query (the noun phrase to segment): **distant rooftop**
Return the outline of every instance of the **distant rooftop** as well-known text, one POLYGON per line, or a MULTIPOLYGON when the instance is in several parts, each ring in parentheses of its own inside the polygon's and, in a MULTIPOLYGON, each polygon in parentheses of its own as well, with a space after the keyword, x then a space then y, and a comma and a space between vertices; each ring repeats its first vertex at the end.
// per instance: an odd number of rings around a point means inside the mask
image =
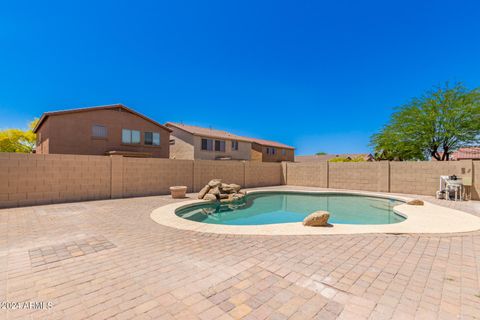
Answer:
POLYGON ((465 148, 460 148, 456 151, 452 153, 452 158, 456 160, 469 159, 480 159, 480 147, 463 147, 465 148))
POLYGON ((260 144, 261 145, 275 147, 289 149, 294 149, 294 147, 290 146, 277 142, 268 140, 246 137, 238 135, 233 134, 226 131, 211 128, 207 128, 171 122, 167 122, 164 126, 171 127, 175 127, 185 131, 194 135, 213 138, 224 139, 236 140, 254 143, 260 144))
POLYGON ((313 155, 295 156, 295 162, 315 162, 328 161, 335 158, 346 158, 353 159, 361 157, 362 158, 366 161, 373 161, 374 159, 372 155, 368 153, 352 153, 348 154, 333 154, 317 155, 313 155))
MULTIPOLYGON (((474 147, 462 147, 455 151, 450 154, 449 159, 450 161, 461 160, 470 160, 468 159, 476 160, 480 160, 480 147, 476 146, 474 147)), ((440 158, 444 157, 443 156, 443 152, 438 152, 440 158)), ((431 157, 430 161, 438 161, 433 157, 431 157)))

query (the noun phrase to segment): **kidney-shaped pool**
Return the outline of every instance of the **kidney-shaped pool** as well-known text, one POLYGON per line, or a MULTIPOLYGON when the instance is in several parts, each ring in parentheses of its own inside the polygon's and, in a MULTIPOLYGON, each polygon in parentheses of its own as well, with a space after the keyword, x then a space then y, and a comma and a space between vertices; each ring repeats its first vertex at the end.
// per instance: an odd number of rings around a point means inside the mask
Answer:
POLYGON ((255 192, 245 196, 243 200, 233 203, 227 203, 211 202, 192 205, 180 208, 175 211, 176 215, 189 220, 211 224, 232 225, 260 225, 284 223, 301 222, 307 216, 313 212, 320 210, 328 211, 330 215, 329 223, 338 224, 390 224, 403 222, 406 218, 394 212, 393 207, 405 203, 399 200, 369 196, 343 193, 319 193, 265 192, 255 192))

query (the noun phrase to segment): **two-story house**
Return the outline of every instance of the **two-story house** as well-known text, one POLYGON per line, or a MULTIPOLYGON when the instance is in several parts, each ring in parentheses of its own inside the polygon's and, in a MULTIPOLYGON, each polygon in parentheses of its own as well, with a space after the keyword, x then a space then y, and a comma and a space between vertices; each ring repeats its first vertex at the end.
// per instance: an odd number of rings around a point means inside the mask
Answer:
POLYGON ((36 154, 68 154, 99 155, 120 154, 125 156, 144 157, 169 158, 169 151, 170 129, 143 115, 121 104, 48 112, 42 115, 33 131, 37 134, 36 154))
POLYGON ((169 122, 164 125, 172 130, 171 136, 170 157, 174 159, 192 159, 215 160, 248 160, 268 162, 294 161, 294 147, 271 141, 240 136, 221 130, 169 122))
POLYGON ((164 125, 172 130, 171 136, 170 155, 171 159, 189 159, 216 160, 220 159, 243 160, 250 160, 251 156, 251 142, 240 136, 231 134, 225 131, 169 122, 164 125))
POLYGON ((265 162, 274 162, 289 161, 293 162, 295 158, 295 148, 284 144, 272 141, 261 139, 253 138, 249 138, 252 143, 251 160, 255 160, 265 162))

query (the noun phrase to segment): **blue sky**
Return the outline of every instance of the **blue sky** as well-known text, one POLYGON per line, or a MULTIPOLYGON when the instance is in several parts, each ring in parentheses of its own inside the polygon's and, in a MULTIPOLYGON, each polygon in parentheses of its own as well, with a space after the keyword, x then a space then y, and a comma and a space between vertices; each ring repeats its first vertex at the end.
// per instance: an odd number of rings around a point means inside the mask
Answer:
POLYGON ((480 87, 480 1, 474 1, 249 1, 117 1, 1 1, 0 9, 0 128, 24 127, 28 121, 45 111, 117 103, 122 103, 160 122, 173 121, 214 127, 245 135, 280 141, 297 147, 297 154, 308 154, 320 151, 335 153, 369 151, 369 137, 387 121, 394 108, 439 83, 461 81, 469 87, 480 87))

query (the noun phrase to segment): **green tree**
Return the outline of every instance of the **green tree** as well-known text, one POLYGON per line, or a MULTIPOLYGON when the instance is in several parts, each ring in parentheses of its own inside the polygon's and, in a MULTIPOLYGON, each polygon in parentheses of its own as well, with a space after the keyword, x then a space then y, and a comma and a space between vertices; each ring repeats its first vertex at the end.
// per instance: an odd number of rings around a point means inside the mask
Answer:
POLYGON ((37 123, 39 119, 35 119, 29 123, 29 127, 27 130, 15 129, 8 129, 0 131, 0 152, 9 152, 28 153, 32 152, 35 145, 36 137, 35 133, 33 133, 33 129, 37 123))
POLYGON ((371 143, 374 149, 376 158, 386 160, 424 160, 431 157, 441 161, 448 161, 451 153, 460 147, 476 144, 480 141, 480 89, 470 90, 458 83, 452 86, 446 85, 428 92, 419 98, 415 98, 405 105, 400 107, 392 116, 390 122, 382 128, 380 132, 372 136, 371 143))
POLYGON ((336 157, 329 160, 329 162, 363 162, 366 160, 362 157, 360 156, 358 157, 353 158, 341 157, 336 157))
POLYGON ((314 155, 320 156, 318 155, 325 155, 328 153, 324 152, 318 152, 314 155))

